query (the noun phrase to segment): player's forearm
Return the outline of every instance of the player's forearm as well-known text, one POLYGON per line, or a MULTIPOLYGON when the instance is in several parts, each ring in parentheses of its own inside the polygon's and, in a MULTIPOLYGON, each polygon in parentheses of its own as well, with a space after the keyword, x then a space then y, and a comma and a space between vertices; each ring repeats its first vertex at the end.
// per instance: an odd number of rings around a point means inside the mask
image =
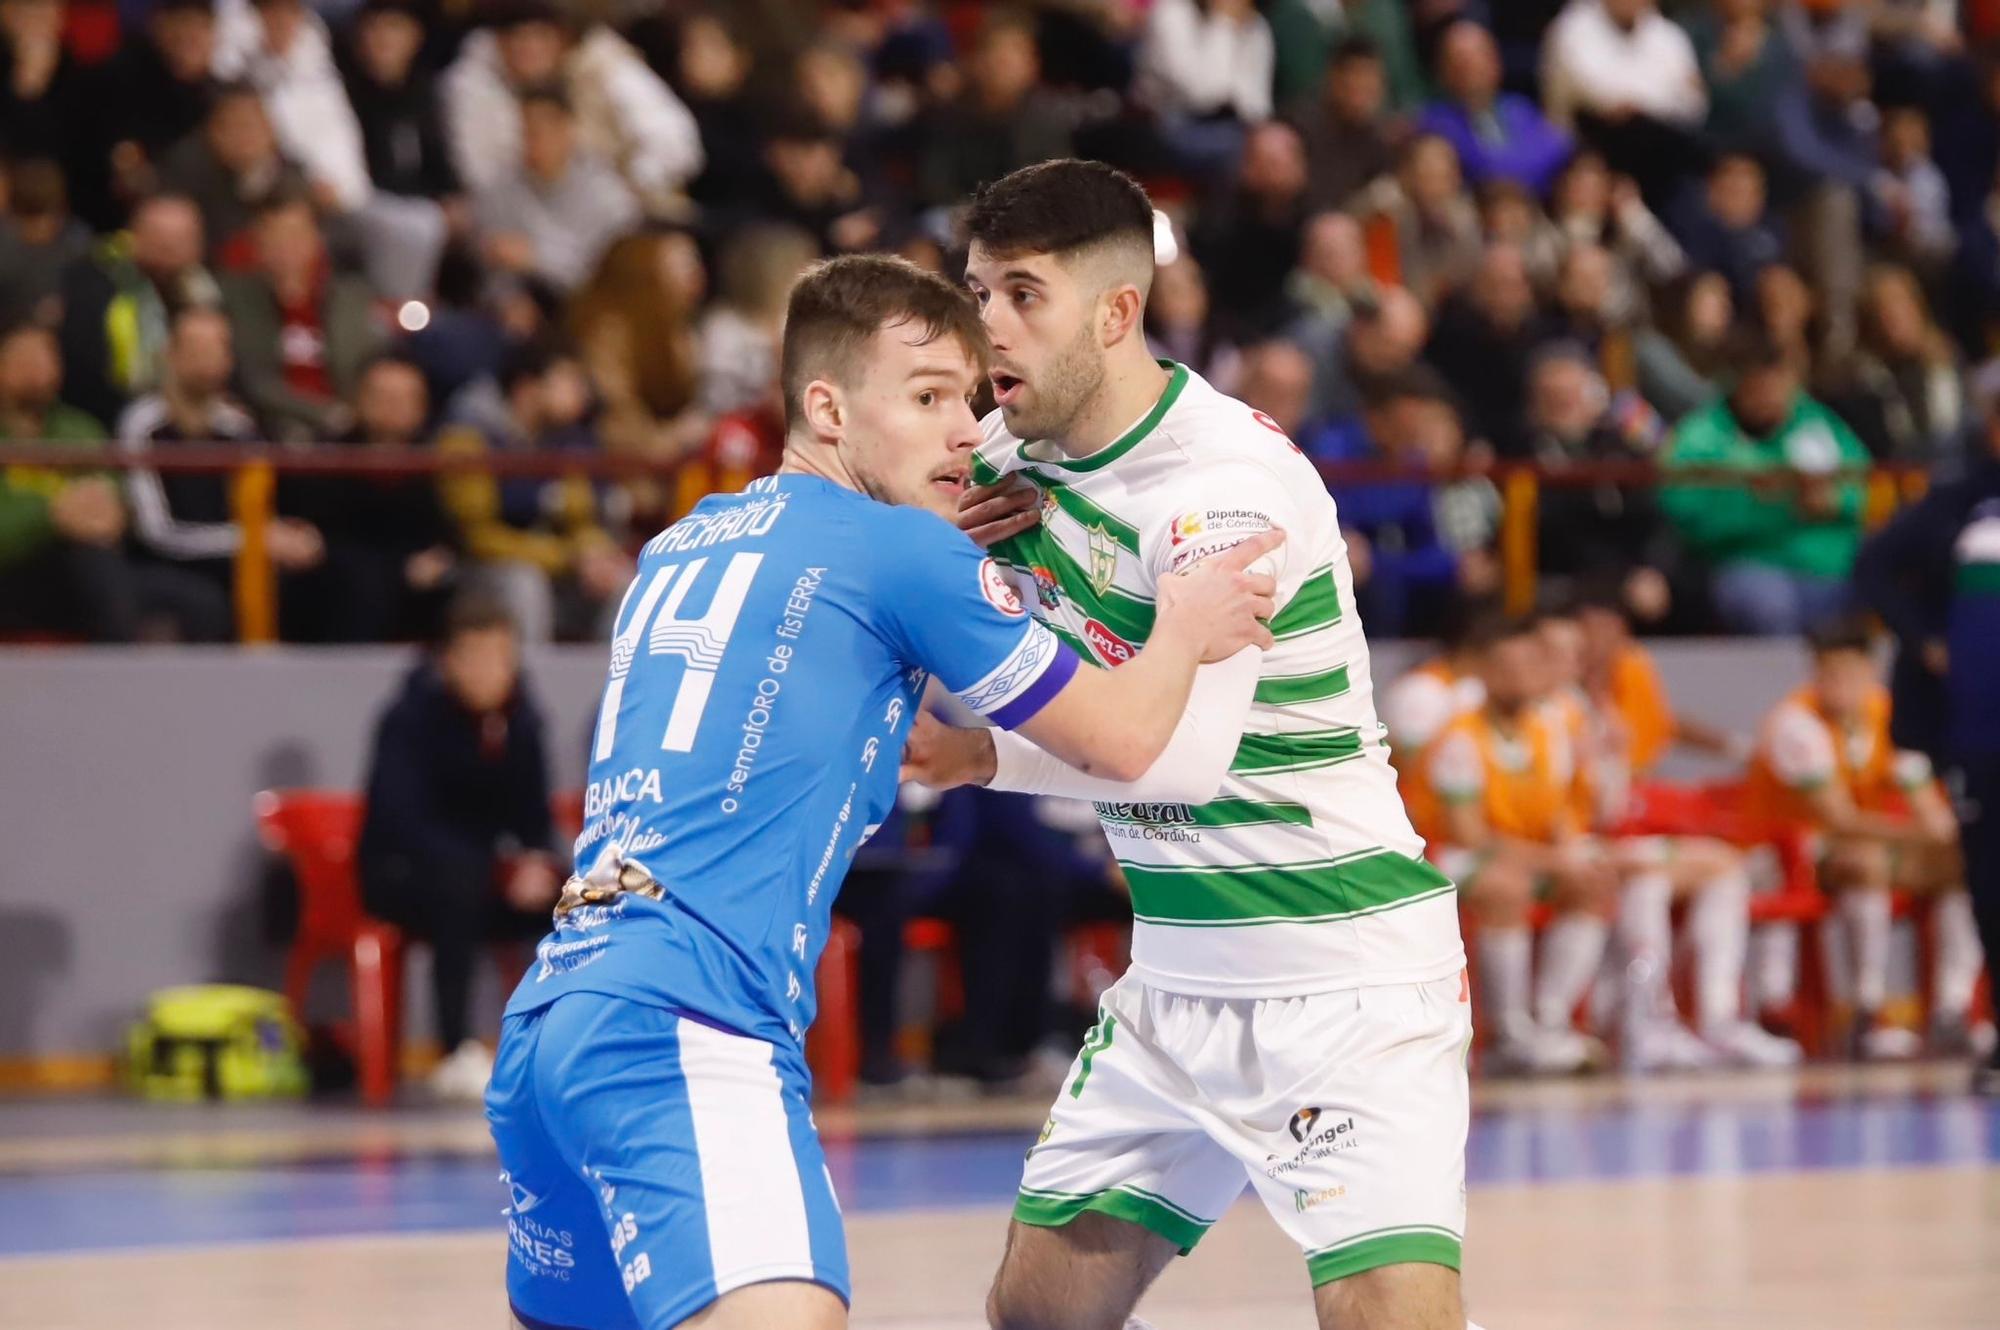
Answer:
POLYGON ((1198 668, 1187 703, 1162 754, 1135 781, 1117 781, 1080 772, 1021 737, 998 731, 992 732, 983 781, 994 789, 1100 802, 1153 802, 1203 804, 1215 798, 1228 772, 1248 716, 1262 660, 1262 652, 1249 648, 1226 660, 1198 668))
POLYGON ((1086 775, 1121 782, 1139 779, 1162 756, 1187 705, 1202 647, 1193 632, 1162 621, 1141 652, 1114 670, 1079 670, 1071 684, 1041 712, 1020 727, 1020 733, 1069 766, 1086 775))

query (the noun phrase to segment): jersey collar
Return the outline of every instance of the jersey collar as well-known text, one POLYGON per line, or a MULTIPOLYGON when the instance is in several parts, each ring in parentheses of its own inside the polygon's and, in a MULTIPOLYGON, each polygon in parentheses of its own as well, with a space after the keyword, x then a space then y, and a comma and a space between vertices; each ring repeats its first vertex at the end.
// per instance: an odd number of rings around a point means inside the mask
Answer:
POLYGON ((1154 431, 1180 396, 1191 374, 1185 365, 1161 359, 1158 363, 1170 372, 1169 382, 1154 406, 1138 423, 1111 444, 1085 457, 1073 460, 1036 458, 1028 453, 1029 442, 1023 440, 1018 449, 1021 461, 1040 467, 1055 467, 1073 473, 1088 473, 1105 467, 1130 451, 1154 431))

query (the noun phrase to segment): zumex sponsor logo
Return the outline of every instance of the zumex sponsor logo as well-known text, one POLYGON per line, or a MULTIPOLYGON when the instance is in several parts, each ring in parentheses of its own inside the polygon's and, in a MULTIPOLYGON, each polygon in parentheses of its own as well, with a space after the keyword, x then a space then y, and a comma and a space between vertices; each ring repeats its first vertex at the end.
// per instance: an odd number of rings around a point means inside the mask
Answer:
POLYGON ((1295 1190, 1294 1197, 1295 1210, 1301 1214, 1345 1197, 1348 1188, 1343 1184, 1310 1191, 1302 1189, 1295 1190))
POLYGON ((1136 654, 1136 649, 1095 618, 1086 621, 1084 628, 1085 639, 1096 653, 1110 666, 1122 665, 1136 654))
POLYGON ((1279 1179, 1313 1162, 1355 1147, 1358 1142, 1356 1119, 1351 1115, 1338 1121, 1329 1121, 1325 1109, 1311 1105, 1295 1112, 1288 1121, 1287 1132, 1300 1146, 1288 1159, 1273 1153, 1266 1156, 1266 1176, 1279 1179))

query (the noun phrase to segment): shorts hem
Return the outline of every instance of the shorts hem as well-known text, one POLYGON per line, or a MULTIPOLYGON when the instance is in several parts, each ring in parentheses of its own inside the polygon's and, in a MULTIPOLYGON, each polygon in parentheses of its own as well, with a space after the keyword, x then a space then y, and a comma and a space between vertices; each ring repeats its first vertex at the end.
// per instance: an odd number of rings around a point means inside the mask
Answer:
POLYGON ((1307 1261, 1312 1285, 1316 1287, 1371 1270, 1394 1264, 1415 1263, 1435 1264, 1458 1270, 1461 1264, 1462 1243, 1460 1238, 1442 1229, 1411 1227, 1362 1236, 1331 1248, 1308 1254, 1307 1261))
MULTIPOLYGON (((756 1285, 777 1282, 798 1282, 814 1284, 835 1294, 847 1308, 852 1306, 849 1291, 812 1266, 791 1263, 746 1267, 714 1281, 713 1285, 692 1296, 685 1296, 671 1305, 665 1318, 658 1323, 661 1328, 677 1326, 702 1312, 728 1294, 756 1285)), ((640 1321, 649 1327, 653 1325, 641 1315, 640 1321)), ((556 1325, 549 1330, 567 1330, 556 1325)))
POLYGON ((1017 1221, 1034 1226, 1052 1228, 1066 1226, 1084 1212, 1096 1212, 1137 1225, 1176 1245, 1182 1256, 1189 1254, 1214 1221, 1196 1218, 1171 1206, 1164 1199, 1117 1188, 1077 1195, 1022 1190, 1017 1196, 1013 1216, 1017 1221))

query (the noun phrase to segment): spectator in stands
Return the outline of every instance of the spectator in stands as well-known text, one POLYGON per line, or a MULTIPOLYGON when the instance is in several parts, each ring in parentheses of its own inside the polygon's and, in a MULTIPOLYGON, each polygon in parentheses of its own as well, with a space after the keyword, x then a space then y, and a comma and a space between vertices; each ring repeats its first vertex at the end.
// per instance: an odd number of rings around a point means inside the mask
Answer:
POLYGON ((68 399, 95 419, 115 421, 131 398, 155 390, 160 384, 170 321, 183 308, 219 303, 219 290, 203 264, 202 218, 194 202, 181 194, 158 194, 141 201, 133 210, 129 232, 101 243, 91 258, 74 263, 63 273, 61 338, 68 399))
MULTIPOLYGON (((1538 569, 1545 584, 1575 590, 1608 573, 1620 575, 1626 606, 1645 623, 1657 625, 1673 606, 1672 585, 1680 571, 1673 537, 1648 486, 1609 483, 1587 487, 1548 486, 1538 502, 1538 569)), ((1655 455, 1665 431, 1660 419, 1636 393, 1613 394, 1587 352, 1576 344, 1556 342, 1539 350, 1529 369, 1527 430, 1534 459, 1553 474, 1579 465, 1647 461, 1655 455)))
POLYGON ((1361 211, 1386 217, 1394 227, 1397 267, 1403 283, 1431 307, 1468 276, 1477 263, 1482 230, 1478 210, 1466 191, 1457 152, 1446 138, 1433 134, 1421 134, 1405 145, 1395 176, 1382 178, 1362 195, 1361 211))
POLYGON ((1313 383, 1313 364, 1303 351, 1287 340, 1273 339, 1245 349, 1236 394, 1243 402, 1264 415, 1288 439, 1297 440, 1305 433, 1313 383))
POLYGON ((1728 360, 1737 375, 1730 393, 1677 425, 1664 463, 1670 472, 1696 468, 1740 474, 1734 482, 1671 480, 1661 491, 1660 502, 1686 544, 1712 570, 1714 599, 1723 621, 1732 631, 1768 635, 1796 634, 1839 613, 1847 600, 1846 582, 1861 535, 1863 484, 1834 473, 1868 464, 1868 454, 1843 421, 1803 391, 1798 370, 1769 335, 1750 330, 1733 342, 1728 360))
POLYGON ((1551 225, 1537 230, 1526 247, 1530 270, 1540 280, 1553 279, 1568 250, 1579 245, 1602 245, 1615 260, 1610 308, 1612 319, 1623 324, 1639 320, 1648 312, 1647 289, 1670 282, 1684 270, 1687 260, 1679 244, 1648 208, 1638 188, 1629 177, 1611 175, 1602 156, 1587 148, 1572 158, 1558 178, 1550 203, 1551 225))
POLYGON ((1299 263, 1286 278, 1284 290, 1293 317, 1285 335, 1309 344, 1315 339, 1303 329, 1307 323, 1335 338, 1351 317, 1355 300, 1373 291, 1373 279, 1367 264, 1366 241, 1360 223, 1349 213, 1329 211, 1312 216, 1303 227, 1299 263))
POLYGON ((925 119, 926 140, 919 172, 918 196, 928 207, 957 207, 977 187, 1033 162, 1071 156, 1070 125, 1062 107, 1039 87, 1041 68, 1032 19, 1019 11, 995 10, 983 22, 966 62, 967 89, 953 103, 925 119))
POLYGON ((439 650, 416 665, 377 722, 369 764, 366 813, 357 856, 364 906, 433 948, 432 976, 440 1045, 446 1057, 433 1073, 431 1088, 443 1098, 477 1099, 491 1071, 491 1055, 474 1037, 469 1008, 474 961, 481 945, 495 941, 528 942, 545 931, 563 879, 549 848, 553 839, 543 717, 520 672, 518 633, 502 605, 470 596, 453 605, 439 650))
POLYGON ((1160 114, 1162 136, 1181 168, 1209 180, 1226 175, 1242 144, 1243 128, 1263 123, 1272 113, 1274 51, 1270 29, 1251 0, 1154 0, 1138 50, 1136 83, 1140 97, 1160 114))
POLYGON ((1425 355, 1454 387, 1465 404, 1469 426, 1474 435, 1485 439, 1504 457, 1521 457, 1527 449, 1522 427, 1528 360, 1543 331, 1523 254, 1518 246, 1501 243, 1486 246, 1473 279, 1464 291, 1445 302, 1425 355))
POLYGON ((705 7, 686 15, 679 27, 675 87, 698 127, 703 167, 687 188, 691 199, 706 207, 730 202, 750 194, 756 185, 760 134, 756 99, 748 89, 754 56, 733 25, 731 14, 705 7))
POLYGON ((1798 84, 1803 75, 1797 56, 1770 18, 1771 0, 1717 0, 1689 18, 1690 34, 1698 52, 1709 97, 1705 136, 1725 151, 1757 151, 1775 144, 1776 107, 1798 84))
POLYGON ((255 215, 265 201, 278 195, 309 194, 310 185, 302 169, 282 156, 260 94, 246 83, 217 87, 201 132, 187 137, 163 157, 158 175, 170 189, 187 194, 200 207, 211 261, 223 269, 244 267, 254 259, 254 242, 249 234, 255 215))
POLYGON ((378 191, 370 177, 361 127, 336 68, 326 27, 302 0, 219 0, 216 74, 226 79, 241 79, 259 90, 281 149, 306 172, 318 204, 354 237, 376 289, 392 297, 418 296, 429 292, 446 237, 445 218, 435 202, 378 191))
MULTIPOLYGON (((441 599, 456 568, 455 533, 441 503, 436 476, 285 476, 280 483, 279 509, 320 531, 327 551, 322 566, 291 579, 282 590, 288 641, 373 642, 428 638, 440 617, 441 599)), ((372 359, 359 369, 350 409, 354 424, 332 442, 358 450, 412 448, 427 443, 431 403, 422 370, 413 362, 391 354, 372 359)))
POLYGON ((1932 318, 1920 284, 1907 268, 1883 264, 1870 271, 1862 305, 1861 343, 1848 384, 1836 402, 1876 459, 1908 463, 1953 476, 1963 469, 1970 421, 1965 381, 1955 346, 1932 318))
POLYGON ((224 305, 234 333, 238 385, 268 438, 291 441, 325 441, 345 431, 349 423, 347 404, 353 398, 361 370, 384 340, 366 279, 334 270, 311 203, 304 196, 278 196, 266 201, 255 219, 256 266, 251 271, 223 277, 224 305))
POLYGON ((1445 138, 1457 152, 1467 177, 1475 187, 1495 178, 1512 179, 1539 196, 1545 195, 1571 150, 1571 141, 1524 96, 1501 91, 1501 57, 1491 32, 1473 21, 1460 19, 1446 30, 1437 49, 1437 79, 1444 97, 1430 104, 1419 119, 1418 130, 1445 138))
POLYGON ((1335 46, 1327 64, 1318 97, 1287 112, 1303 137, 1308 167, 1308 205, 1315 209, 1340 209, 1371 182, 1395 168, 1395 151, 1386 110, 1387 80, 1379 48, 1365 36, 1349 36, 1335 46))
POLYGON ((1762 165, 1748 153, 1728 153, 1719 158, 1709 173, 1702 197, 1687 196, 1679 210, 1677 234, 1692 267, 1719 272, 1728 279, 1738 303, 1747 303, 1757 273, 1783 255, 1780 235, 1767 216, 1766 182, 1762 165))
MULTIPOLYGON (((10 630, 62 630, 100 641, 129 641, 137 629, 136 591, 120 548, 126 529, 126 513, 116 481, 109 476, 11 466, 0 472, 0 626, 10 630)), ((103 425, 60 400, 61 364, 56 336, 43 326, 22 323, 0 333, 0 441, 92 446, 106 438, 103 425)))
POLYGON ((524 93, 553 85, 561 87, 578 111, 577 139, 585 150, 616 172, 649 213, 675 212, 683 188, 703 167, 702 139, 694 117, 630 44, 604 24, 588 23, 578 30, 548 0, 508 0, 483 6, 492 30, 470 35, 444 77, 445 119, 459 176, 474 195, 498 188, 513 174, 522 157, 524 126, 519 104, 524 93))
MULTIPOLYGON (((447 474, 441 482, 444 500, 458 530, 457 543, 473 566, 473 580, 506 604, 524 639, 534 642, 595 635, 603 615, 632 576, 633 563, 603 524, 600 492, 585 476, 497 476, 489 472, 469 470, 447 474)), ((597 443, 586 422, 588 387, 578 363, 531 344, 510 353, 498 376, 502 402, 494 420, 456 426, 439 436, 440 450, 455 456, 594 451, 597 443)))
POLYGON ((486 261, 499 271, 538 276, 566 292, 584 280, 613 239, 640 222, 640 205, 613 169, 578 145, 575 120, 568 96, 554 85, 529 92, 520 102, 522 160, 513 174, 479 191, 474 206, 486 261))
POLYGON ((718 269, 717 299, 703 314, 697 327, 698 389, 702 408, 717 416, 769 409, 777 387, 779 340, 790 290, 800 273, 820 255, 812 236, 794 227, 765 225, 748 228, 734 235, 724 247, 718 269))
POLYGON ((762 151, 764 174, 759 190, 739 206, 738 213, 746 219, 776 222, 802 229, 813 236, 823 251, 830 253, 867 249, 881 240, 882 212, 871 201, 860 175, 846 164, 841 137, 811 109, 796 105, 777 113, 762 151))
POLYGON ((1376 385, 1394 377, 1418 361, 1431 328, 1423 306, 1412 293, 1400 287, 1387 287, 1357 300, 1350 320, 1340 336, 1338 353, 1329 378, 1324 365, 1317 367, 1312 414, 1320 420, 1355 414, 1376 385))
POLYGON ((1571 0, 1547 32, 1542 65, 1543 101, 1554 122, 1569 126, 1604 153, 1614 169, 1638 179, 1653 199, 1662 201, 1699 152, 1694 137, 1707 113, 1707 97, 1695 49, 1685 30, 1660 13, 1655 0, 1571 0))
MULTIPOLYGON (((161 0, 150 7, 143 30, 128 32, 118 53, 97 72, 102 151, 111 173, 108 208, 123 200, 142 196, 156 186, 158 168, 174 146, 198 132, 207 119, 214 85, 215 23, 214 0, 161 0)), ((110 216, 90 217, 99 228, 113 225, 110 216)))
POLYGON ((1433 633, 1458 593, 1481 595, 1498 588, 1499 566, 1492 550, 1498 527, 1499 500, 1490 482, 1477 478, 1443 480, 1461 464, 1465 447, 1464 429, 1449 387, 1434 371, 1418 365, 1381 381, 1370 390, 1360 415, 1332 423, 1302 445, 1316 462, 1372 462, 1440 477, 1439 481, 1395 480, 1333 484, 1355 579, 1357 604, 1374 631, 1389 636, 1433 633))
POLYGON ((1882 184, 1886 217, 1887 240, 1903 259, 1928 275, 1937 275, 1948 263, 1958 245, 1951 218, 1951 198, 1946 179, 1932 157, 1930 123, 1921 107, 1903 106, 1884 111, 1880 145, 1881 165, 1889 179, 1882 184))
POLYGON ((1776 344, 1806 383, 1815 382, 1816 348, 1819 338, 1819 313, 1816 293, 1797 269, 1780 262, 1766 265, 1756 274, 1749 319, 1776 344))
MULTIPOLYGON (((232 620, 229 574, 244 534, 233 518, 224 475, 134 470, 126 475, 133 533, 148 590, 148 621, 140 629, 145 636, 167 635, 182 641, 222 641, 230 635, 232 620)), ((125 452, 142 455, 196 442, 254 442, 258 432, 250 416, 227 395, 233 363, 229 322, 219 310, 195 305, 174 315, 160 390, 135 400, 117 423, 118 446, 125 452)), ((266 550, 281 572, 316 567, 325 555, 321 534, 309 524, 282 517, 271 522, 265 534, 266 550)))
POLYGON ((1633 343, 1639 391, 1664 420, 1678 420, 1708 403, 1717 395, 1725 364, 1726 345, 1736 316, 1729 281, 1718 271, 1693 272, 1667 287, 1656 321, 1638 330, 1633 343))
POLYGON ((1398 114, 1416 110, 1426 93, 1423 65, 1418 58, 1409 7, 1400 0, 1343 0, 1333 5, 1314 0, 1275 0, 1264 8, 1276 46, 1275 97, 1281 106, 1299 102, 1321 86, 1327 64, 1346 43, 1364 41, 1373 45, 1382 64, 1389 109, 1398 114))
POLYGON ((49 159, 33 158, 15 163, 0 186, 6 212, 0 218, 0 328, 27 321, 53 324, 60 317, 60 285, 63 272, 72 264, 87 257, 92 245, 91 231, 71 214, 61 169, 49 159))
POLYGON ((1274 330, 1285 318, 1283 283, 1298 258, 1301 231, 1306 217, 1307 169, 1299 133, 1282 122, 1268 121, 1251 130, 1245 140, 1235 189, 1200 215, 1189 236, 1193 252, 1211 278, 1212 302, 1224 333, 1238 338, 1274 330))
POLYGON ((1240 377, 1242 356, 1237 348, 1214 330, 1206 279, 1196 259, 1182 252, 1173 263, 1158 267, 1144 313, 1148 345, 1156 358, 1175 360, 1200 374, 1221 392, 1234 394, 1240 377))
POLYGON ((369 174, 376 189, 391 195, 447 200, 460 194, 459 180, 450 156, 437 81, 420 59, 427 34, 422 9, 416 0, 365 0, 355 19, 352 36, 340 52, 344 84, 359 124, 369 174))
POLYGON ((608 450, 668 462, 679 460, 701 444, 711 423, 706 413, 694 408, 696 390, 696 342, 683 279, 674 269, 683 236, 640 232, 615 241, 570 305, 569 324, 604 407, 598 424, 608 450))
POLYGON ((64 0, 0 0, 0 151, 11 157, 45 157, 59 162, 74 194, 92 202, 90 212, 108 221, 113 214, 96 203, 104 193, 104 165, 98 158, 93 132, 96 89, 88 71, 64 48, 62 37, 65 14, 64 0))

